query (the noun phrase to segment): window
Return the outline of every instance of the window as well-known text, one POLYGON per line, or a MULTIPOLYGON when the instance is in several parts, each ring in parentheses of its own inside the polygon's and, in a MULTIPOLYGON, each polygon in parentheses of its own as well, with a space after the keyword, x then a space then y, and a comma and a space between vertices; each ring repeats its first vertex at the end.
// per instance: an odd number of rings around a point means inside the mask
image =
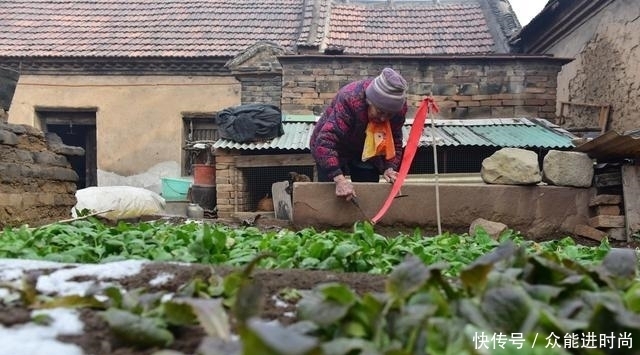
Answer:
POLYGON ((191 113, 187 114, 183 114, 183 145, 182 158, 183 164, 182 171, 182 175, 192 175, 192 164, 201 164, 211 160, 212 158, 206 150, 198 149, 192 149, 192 146, 197 143, 211 144, 216 141, 219 137, 217 126, 215 123, 215 113, 191 113))

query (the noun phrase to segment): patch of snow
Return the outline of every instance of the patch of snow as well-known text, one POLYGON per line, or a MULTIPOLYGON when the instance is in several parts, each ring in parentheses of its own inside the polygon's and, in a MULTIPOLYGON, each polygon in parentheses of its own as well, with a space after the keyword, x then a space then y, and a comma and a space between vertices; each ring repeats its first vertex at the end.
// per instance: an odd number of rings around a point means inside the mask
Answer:
POLYGON ((281 308, 286 308, 290 305, 286 302, 281 300, 277 295, 274 295, 270 298, 275 302, 275 306, 281 308))
MULTIPOLYGON (((48 275, 43 275, 39 277, 35 288, 41 293, 46 294, 54 294, 62 296, 71 295, 78 295, 83 296, 87 294, 87 290, 96 284, 96 280, 103 280, 108 279, 113 280, 117 280, 121 278, 134 275, 140 272, 144 264, 149 262, 142 260, 126 260, 102 264, 85 264, 79 265, 73 268, 57 270, 48 275), (72 279, 83 276, 89 276, 92 280, 84 281, 73 281, 72 279)), ((111 282, 100 283, 100 288, 105 288, 112 284, 111 282)))
POLYGON ((41 269, 57 269, 65 267, 69 265, 77 265, 75 264, 69 264, 38 260, 16 259, 0 259, 0 280, 5 281, 12 281, 21 280, 25 271, 41 269))
POLYGON ((74 344, 63 343, 56 340, 56 337, 60 335, 75 335, 82 334, 83 325, 78 316, 77 310, 61 308, 38 310, 32 312, 32 317, 42 314, 45 314, 52 318, 52 322, 48 325, 39 325, 32 322, 8 328, 0 325, 0 355, 84 355, 83 350, 74 344))
POLYGON ((150 286, 156 286, 164 284, 174 278, 175 275, 168 273, 162 272, 164 273, 157 274, 155 278, 149 281, 150 286))

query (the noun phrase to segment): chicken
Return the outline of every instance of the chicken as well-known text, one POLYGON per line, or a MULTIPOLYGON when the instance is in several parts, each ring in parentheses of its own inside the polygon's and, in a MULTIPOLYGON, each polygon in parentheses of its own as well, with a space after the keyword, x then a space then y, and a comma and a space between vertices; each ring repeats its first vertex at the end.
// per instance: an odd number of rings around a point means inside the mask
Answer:
POLYGON ((257 207, 257 211, 269 212, 274 211, 273 199, 267 193, 267 195, 258 201, 257 207))

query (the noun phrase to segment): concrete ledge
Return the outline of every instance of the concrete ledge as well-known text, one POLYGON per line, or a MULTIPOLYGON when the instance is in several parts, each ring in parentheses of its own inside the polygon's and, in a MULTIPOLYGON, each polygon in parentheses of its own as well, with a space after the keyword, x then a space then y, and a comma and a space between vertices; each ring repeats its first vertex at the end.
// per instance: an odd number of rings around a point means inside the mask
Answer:
MULTIPOLYGON (((595 195, 595 189, 540 185, 532 186, 506 185, 493 185, 481 183, 459 184, 438 184, 440 207, 441 223, 443 230, 458 233, 467 232, 471 222, 477 218, 482 218, 506 224, 510 228, 532 238, 547 238, 573 234, 575 226, 579 224, 588 224, 590 199, 595 195)), ((331 183, 311 183, 295 183, 293 195, 293 224, 298 225, 314 225, 338 227, 351 225, 356 221, 364 219, 356 207, 350 203, 335 197, 335 185, 331 183)), ((389 210, 378 224, 383 225, 398 225, 437 228, 436 185, 432 183, 418 184, 405 184, 401 193, 408 196, 395 199, 389 210)), ((354 183, 361 206, 369 219, 373 217, 381 207, 391 188, 391 184, 381 183, 354 183)))

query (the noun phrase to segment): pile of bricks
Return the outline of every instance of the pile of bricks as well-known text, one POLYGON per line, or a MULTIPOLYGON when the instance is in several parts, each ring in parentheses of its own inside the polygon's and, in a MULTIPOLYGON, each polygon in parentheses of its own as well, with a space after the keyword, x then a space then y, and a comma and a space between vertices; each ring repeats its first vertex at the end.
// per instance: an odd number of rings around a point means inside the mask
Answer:
POLYGON ((611 239, 620 240, 626 240, 625 217, 623 213, 623 199, 621 195, 607 194, 601 194, 594 196, 589 203, 590 210, 593 215, 589 220, 588 225, 581 224, 576 226, 574 234, 599 241, 607 236, 611 239))

